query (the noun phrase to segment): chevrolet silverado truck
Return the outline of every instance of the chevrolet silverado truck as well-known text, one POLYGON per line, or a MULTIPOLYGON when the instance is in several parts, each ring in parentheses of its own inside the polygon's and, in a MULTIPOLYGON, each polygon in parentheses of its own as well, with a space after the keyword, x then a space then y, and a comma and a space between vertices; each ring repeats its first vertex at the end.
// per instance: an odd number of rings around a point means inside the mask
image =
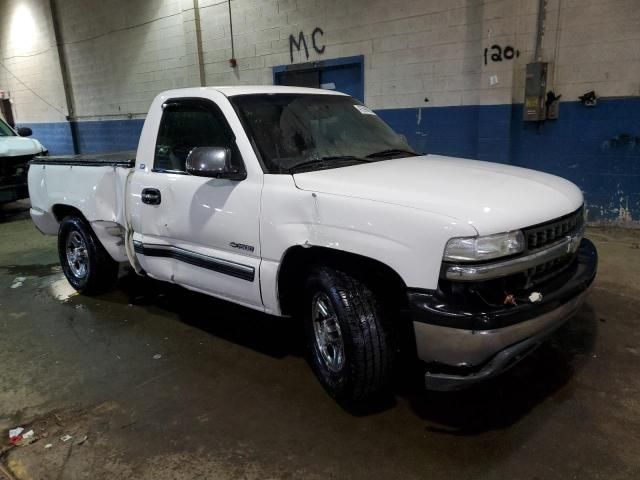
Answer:
POLYGON ((27 174, 29 161, 37 155, 46 155, 47 151, 38 140, 26 138, 32 134, 31 129, 24 127, 15 130, 0 117, 0 204, 11 202, 28 197, 27 174))
POLYGON ((38 158, 30 162, 29 179, 33 222, 43 234, 57 235, 61 266, 70 284, 81 293, 94 294, 114 286, 120 263, 129 263, 138 273, 278 316, 292 316, 304 323, 311 367, 326 390, 341 403, 362 402, 389 389, 398 356, 406 351, 420 359, 427 389, 444 390, 460 389, 504 372, 534 349, 581 306, 597 271, 597 254, 593 244, 584 237, 583 194, 573 183, 552 175, 508 165, 417 153, 370 109, 348 95, 316 89, 270 86, 256 87, 240 86, 168 90, 155 98, 146 117, 136 153, 38 158))

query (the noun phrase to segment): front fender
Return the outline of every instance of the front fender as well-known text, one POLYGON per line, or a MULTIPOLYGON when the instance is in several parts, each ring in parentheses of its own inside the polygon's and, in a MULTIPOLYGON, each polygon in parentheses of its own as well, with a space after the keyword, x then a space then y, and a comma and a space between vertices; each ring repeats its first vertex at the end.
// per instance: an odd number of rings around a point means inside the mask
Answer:
POLYGON ((399 274, 407 286, 418 288, 433 289, 437 287, 443 252, 447 241, 454 236, 467 236, 477 234, 473 228, 454 219, 413 208, 372 201, 318 193, 313 199, 319 214, 317 221, 311 224, 309 244, 346 251, 375 259, 390 267, 399 274))
POLYGON ((264 273, 263 285, 271 292, 277 284, 277 267, 288 249, 296 245, 319 246, 356 254, 374 259, 383 263, 398 273, 407 286, 413 288, 433 289, 437 287, 443 252, 446 242, 452 237, 477 235, 474 228, 456 219, 410 207, 331 194, 303 191, 286 184, 290 177, 265 180, 261 220, 261 238, 264 273))

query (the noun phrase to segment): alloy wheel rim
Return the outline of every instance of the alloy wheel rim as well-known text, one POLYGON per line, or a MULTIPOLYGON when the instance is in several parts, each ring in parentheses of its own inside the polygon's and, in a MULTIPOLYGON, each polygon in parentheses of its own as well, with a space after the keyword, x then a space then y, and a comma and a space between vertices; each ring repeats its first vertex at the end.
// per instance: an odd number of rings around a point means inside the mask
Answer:
POLYGON ((318 293, 313 297, 312 304, 312 320, 316 345, 322 359, 328 369, 334 373, 339 371, 343 368, 345 360, 344 349, 344 342, 340 326, 337 315, 329 298, 325 293, 318 293))
POLYGON ((66 255, 68 266, 76 278, 83 278, 87 275, 88 269, 88 255, 86 243, 80 233, 73 231, 68 237, 66 243, 66 255))

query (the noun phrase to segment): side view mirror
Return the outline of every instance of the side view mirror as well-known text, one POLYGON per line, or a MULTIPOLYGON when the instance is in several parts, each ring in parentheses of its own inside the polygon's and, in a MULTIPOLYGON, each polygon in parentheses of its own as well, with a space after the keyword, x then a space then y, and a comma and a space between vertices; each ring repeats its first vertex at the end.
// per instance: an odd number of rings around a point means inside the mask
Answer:
POLYGON ((32 129, 31 129, 27 127, 19 127, 17 130, 18 135, 22 137, 28 137, 32 135, 32 129))
POLYGON ((231 165, 231 149, 224 147, 196 147, 189 152, 186 161, 186 170, 190 175, 235 180, 239 181, 246 179, 246 171, 236 168, 231 165))

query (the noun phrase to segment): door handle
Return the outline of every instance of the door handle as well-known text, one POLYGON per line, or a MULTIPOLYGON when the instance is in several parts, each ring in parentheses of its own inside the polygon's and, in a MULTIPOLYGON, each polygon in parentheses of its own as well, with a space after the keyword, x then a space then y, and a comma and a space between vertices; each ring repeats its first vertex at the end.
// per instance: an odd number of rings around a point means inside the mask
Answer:
POLYGON ((143 203, 151 205, 159 205, 161 202, 161 193, 158 189, 154 188, 144 188, 141 193, 142 201, 143 203))

